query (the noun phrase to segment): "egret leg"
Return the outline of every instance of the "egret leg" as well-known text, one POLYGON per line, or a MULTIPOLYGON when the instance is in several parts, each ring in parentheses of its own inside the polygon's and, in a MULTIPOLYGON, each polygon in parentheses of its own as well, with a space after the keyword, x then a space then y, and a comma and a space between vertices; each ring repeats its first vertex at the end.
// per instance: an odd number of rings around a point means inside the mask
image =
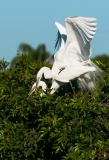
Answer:
POLYGON ((67 89, 67 84, 64 85, 65 92, 65 96, 67 96, 67 92, 68 88, 67 89))
POLYGON ((71 87, 73 92, 74 97, 75 95, 75 89, 74 91, 75 87, 73 87, 71 81, 69 81, 71 87))

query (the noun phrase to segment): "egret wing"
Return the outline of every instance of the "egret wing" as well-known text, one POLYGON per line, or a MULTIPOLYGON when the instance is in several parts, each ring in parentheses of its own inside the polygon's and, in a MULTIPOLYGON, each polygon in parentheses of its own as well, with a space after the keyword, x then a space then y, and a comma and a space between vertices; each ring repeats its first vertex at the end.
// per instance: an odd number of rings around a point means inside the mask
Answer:
MULTIPOLYGON (((55 50, 56 48, 60 50, 65 46, 65 44, 67 39, 66 28, 57 22, 55 22, 56 27, 57 25, 58 31, 55 45, 55 50)), ((52 64, 54 63, 55 55, 55 54, 52 55, 45 60, 45 63, 50 62, 48 63, 52 64)))
POLYGON ((58 30, 57 37, 55 45, 55 49, 58 48, 59 50, 59 46, 61 50, 63 48, 65 44, 67 39, 66 28, 57 22, 55 22, 56 27, 57 25, 58 30))
MULTIPOLYGON (((69 47, 70 46, 71 46, 71 50, 73 50, 74 48, 81 57, 85 57, 85 59, 89 58, 91 54, 91 48, 90 43, 96 31, 96 25, 95 20, 97 19, 93 18, 79 17, 69 17, 65 19, 66 28, 67 34, 67 38, 65 54, 69 53, 68 51, 70 50, 69 47), (73 44, 71 45, 68 44, 73 44)), ((72 54, 74 53, 73 51, 72 54)))
POLYGON ((77 78, 89 72, 92 72, 96 70, 95 67, 81 66, 69 66, 64 69, 64 70, 54 77, 55 79, 61 82, 69 82, 69 80, 71 80, 75 78, 77 78))

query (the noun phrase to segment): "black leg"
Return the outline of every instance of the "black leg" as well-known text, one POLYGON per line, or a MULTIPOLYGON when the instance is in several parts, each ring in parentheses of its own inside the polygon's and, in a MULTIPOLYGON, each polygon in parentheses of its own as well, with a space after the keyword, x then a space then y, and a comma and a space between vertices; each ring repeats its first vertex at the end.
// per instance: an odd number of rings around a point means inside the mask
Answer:
POLYGON ((75 87, 73 87, 71 81, 69 81, 71 87, 73 92, 73 96, 75 97, 75 89, 74 91, 75 87))

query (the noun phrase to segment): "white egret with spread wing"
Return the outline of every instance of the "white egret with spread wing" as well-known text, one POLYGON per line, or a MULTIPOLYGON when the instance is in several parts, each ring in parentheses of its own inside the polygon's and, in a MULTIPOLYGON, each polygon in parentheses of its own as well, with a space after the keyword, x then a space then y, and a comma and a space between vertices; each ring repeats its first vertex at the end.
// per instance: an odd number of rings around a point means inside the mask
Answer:
POLYGON ((63 49, 57 52, 54 57, 55 57, 54 64, 52 70, 54 74, 55 77, 56 75, 56 70, 63 68, 65 68, 68 66, 74 65, 76 66, 80 65, 81 62, 88 61, 87 66, 95 67, 96 69, 96 74, 92 72, 89 72, 83 76, 79 76, 78 81, 80 85, 80 87, 84 90, 93 90, 95 87, 95 81, 99 78, 101 71, 98 67, 91 62, 90 57, 92 52, 91 51, 91 47, 90 42, 95 34, 96 28, 95 18, 76 17, 69 17, 65 19, 65 22, 67 34, 67 40, 65 45, 63 49))
MULTIPOLYGON (((59 38, 61 37, 62 46, 61 46, 59 51, 54 55, 54 61, 53 66, 51 71, 50 69, 47 71, 43 72, 45 76, 45 78, 52 78, 53 82, 58 82, 62 83, 71 82, 69 81, 75 78, 78 78, 78 80, 81 85, 80 87, 84 89, 90 90, 94 88, 95 87, 95 83, 94 80, 97 79, 97 75, 98 73, 98 76, 101 71, 98 67, 93 64, 90 59, 91 51, 90 42, 95 34, 96 28, 95 18, 75 17, 69 17, 65 19, 66 28, 67 36, 66 44, 64 40, 63 42, 61 31, 60 33, 60 27, 57 22, 57 26, 59 30, 60 35, 59 38), (96 71, 96 74, 92 73, 94 72, 92 71, 96 71)), ((52 88, 53 84, 52 83, 51 89, 55 90, 55 88, 52 88)))

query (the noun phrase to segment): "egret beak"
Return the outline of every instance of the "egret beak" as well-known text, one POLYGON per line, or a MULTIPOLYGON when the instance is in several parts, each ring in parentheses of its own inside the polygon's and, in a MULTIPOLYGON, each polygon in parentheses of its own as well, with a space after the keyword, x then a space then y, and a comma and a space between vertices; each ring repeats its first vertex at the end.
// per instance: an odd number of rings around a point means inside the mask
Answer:
POLYGON ((34 93, 37 88, 35 87, 31 89, 28 95, 29 96, 30 96, 34 93))
POLYGON ((30 96, 37 90, 39 82, 39 77, 35 85, 32 86, 32 88, 29 93, 28 96, 30 96))

